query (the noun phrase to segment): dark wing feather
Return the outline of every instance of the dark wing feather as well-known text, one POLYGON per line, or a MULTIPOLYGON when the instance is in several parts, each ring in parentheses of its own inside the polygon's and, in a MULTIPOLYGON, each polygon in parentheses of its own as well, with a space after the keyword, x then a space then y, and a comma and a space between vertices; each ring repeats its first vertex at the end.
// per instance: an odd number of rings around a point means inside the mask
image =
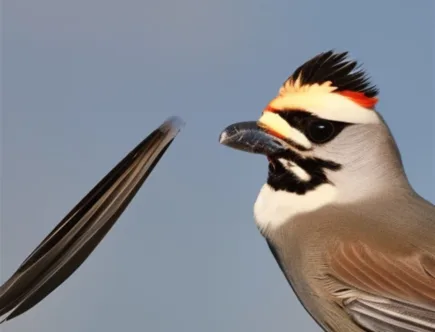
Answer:
POLYGON ((175 117, 169 119, 142 141, 101 180, 67 215, 38 246, 27 258, 16 271, 0 288, 0 323, 18 316, 31 308, 42 300, 66 280, 86 259, 105 236, 121 215, 172 142, 180 131, 182 124, 181 119, 175 117))

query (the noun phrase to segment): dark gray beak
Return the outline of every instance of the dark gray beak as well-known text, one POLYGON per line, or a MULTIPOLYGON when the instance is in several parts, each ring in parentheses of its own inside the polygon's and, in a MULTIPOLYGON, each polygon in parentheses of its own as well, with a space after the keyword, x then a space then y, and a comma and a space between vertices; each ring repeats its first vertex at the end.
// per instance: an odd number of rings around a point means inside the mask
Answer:
POLYGON ((287 150, 279 138, 269 133, 264 129, 258 126, 257 122, 253 121, 248 122, 241 122, 233 124, 224 129, 220 135, 219 142, 222 144, 238 150, 262 155, 271 156, 285 152, 287 150))

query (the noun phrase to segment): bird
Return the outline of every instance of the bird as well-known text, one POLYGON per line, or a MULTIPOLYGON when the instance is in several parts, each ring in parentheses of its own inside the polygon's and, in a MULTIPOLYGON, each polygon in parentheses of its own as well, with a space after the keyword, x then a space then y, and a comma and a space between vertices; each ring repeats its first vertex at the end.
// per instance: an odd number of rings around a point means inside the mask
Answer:
POLYGON ((402 157, 395 139, 386 121, 378 111, 379 90, 360 61, 351 57, 348 51, 340 52, 333 49, 317 54, 295 69, 279 88, 277 95, 268 101, 256 121, 237 122, 228 126, 220 133, 219 142, 226 147, 266 157, 268 161, 267 181, 261 188, 254 204, 253 212, 255 223, 293 292, 305 310, 323 331, 370 332, 424 332, 435 331, 435 209, 433 204, 419 194, 412 186, 405 172, 402 157))
POLYGON ((74 207, 30 254, 10 277, 0 287, 0 324, 9 321, 26 312, 44 299, 74 273, 89 256, 108 233, 127 207, 159 161, 176 137, 184 125, 184 121, 180 117, 174 116, 169 118, 153 131, 132 150, 77 203, 74 207))

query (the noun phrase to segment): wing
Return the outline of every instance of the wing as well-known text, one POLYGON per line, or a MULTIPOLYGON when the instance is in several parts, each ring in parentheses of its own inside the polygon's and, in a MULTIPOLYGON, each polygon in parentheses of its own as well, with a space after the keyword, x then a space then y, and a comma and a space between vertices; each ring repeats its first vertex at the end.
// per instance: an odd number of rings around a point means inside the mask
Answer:
POLYGON ((394 251, 377 251, 360 242, 351 242, 349 243, 341 243, 337 250, 330 255, 331 273, 329 287, 338 304, 351 316, 353 320, 365 330, 375 332, 405 331, 424 332, 435 331, 435 259, 430 253, 413 251, 399 254, 394 251))
POLYGON ((180 130, 183 124, 181 119, 174 117, 167 120, 140 143, 103 178, 66 216, 51 232, 26 259, 17 270, 0 288, 0 323, 13 318, 27 311, 42 300, 66 280, 86 259, 105 236, 121 215, 172 142, 180 130))

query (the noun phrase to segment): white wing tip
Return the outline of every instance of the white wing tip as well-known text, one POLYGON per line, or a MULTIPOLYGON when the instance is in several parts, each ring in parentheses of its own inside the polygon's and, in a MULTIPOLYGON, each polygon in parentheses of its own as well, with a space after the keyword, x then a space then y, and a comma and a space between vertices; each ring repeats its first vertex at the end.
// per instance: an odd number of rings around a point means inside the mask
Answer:
POLYGON ((179 132, 185 125, 185 121, 180 117, 176 116, 170 116, 159 128, 159 130, 166 133, 170 133, 170 135, 175 137, 179 132))
POLYGON ((0 316, 0 324, 2 324, 7 321, 7 320, 9 317, 17 307, 16 305, 15 307, 10 310, 4 314, 0 316))

